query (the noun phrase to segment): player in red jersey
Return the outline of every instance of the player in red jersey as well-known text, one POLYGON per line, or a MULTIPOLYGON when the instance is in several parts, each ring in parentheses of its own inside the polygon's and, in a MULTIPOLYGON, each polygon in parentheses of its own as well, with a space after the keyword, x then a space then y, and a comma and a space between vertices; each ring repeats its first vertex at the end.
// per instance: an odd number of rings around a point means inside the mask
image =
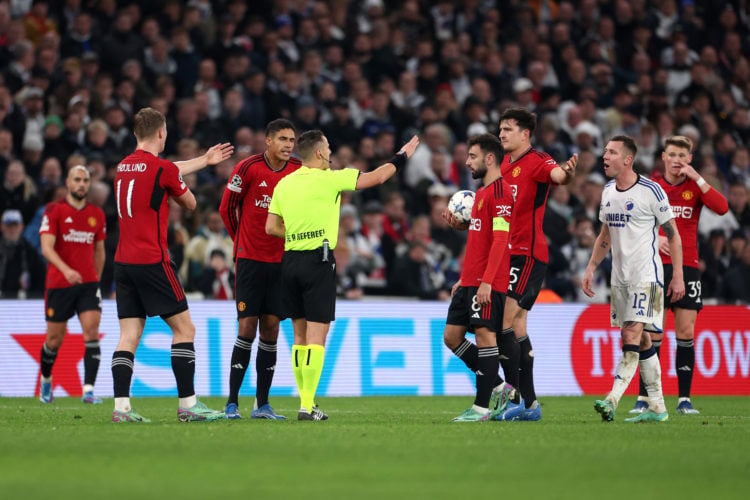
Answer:
POLYGON ((112 417, 112 422, 145 422, 149 421, 131 409, 129 394, 133 370, 134 355, 144 329, 146 317, 159 315, 172 329, 171 364, 176 380, 179 399, 178 416, 179 421, 199 421, 223 418, 223 412, 214 412, 196 399, 194 387, 195 359, 194 340, 195 328, 190 316, 185 295, 171 262, 167 244, 168 198, 172 197, 182 207, 192 211, 196 206, 195 197, 182 180, 181 176, 230 157, 234 148, 228 144, 218 144, 199 157, 176 164, 158 157, 163 150, 167 135, 166 119, 162 113, 151 108, 143 108, 134 117, 134 130, 137 141, 136 151, 121 161, 117 168, 115 191, 120 233, 115 258, 114 274, 120 333, 120 338, 112 359, 115 406, 112 417))
POLYGON ((102 403, 101 399, 95 397, 93 392, 100 361, 99 328, 101 316, 101 294, 99 282, 105 261, 105 216, 101 208, 88 203, 86 199, 90 186, 90 175, 86 167, 79 165, 69 169, 66 181, 67 193, 64 199, 47 206, 39 229, 42 252, 48 263, 46 282, 45 307, 47 334, 41 352, 40 364, 41 372, 39 399, 46 404, 54 400, 51 373, 57 354, 66 334, 67 321, 76 313, 81 325, 85 347, 84 356, 84 371, 83 402, 91 404, 102 403))
POLYGON ((545 276, 548 260, 548 248, 542 228, 547 198, 551 184, 569 184, 573 179, 578 158, 575 154, 561 167, 547 154, 533 149, 530 142, 536 126, 536 115, 523 108, 508 108, 500 118, 500 139, 506 154, 501 166, 503 178, 511 185, 515 198, 515 208, 511 224, 510 249, 510 279, 503 318, 503 329, 500 335, 515 335, 515 343, 500 340, 502 347, 501 360, 507 381, 519 388, 524 404, 516 401, 512 402, 501 416, 502 420, 541 420, 541 410, 536 399, 533 380, 533 352, 527 329, 527 317, 541 289, 545 276))
POLYGON ((498 138, 489 133, 471 137, 468 143, 469 148, 466 163, 475 179, 482 179, 483 185, 476 191, 471 220, 468 224, 459 224, 447 208, 443 215, 452 227, 469 229, 463 269, 459 281, 454 285, 444 332, 444 344, 476 374, 476 394, 473 406, 452 420, 458 422, 484 421, 496 417, 506 406, 514 391, 512 387, 499 378, 498 372, 500 363, 497 340, 497 333, 502 323, 505 295, 508 288, 510 257, 508 246, 511 215, 514 211, 514 202, 512 190, 501 175, 500 166, 504 150, 498 138), (475 333, 476 345, 466 339, 467 330, 475 333))
POLYGON ((236 303, 239 325, 238 335, 232 353, 230 364, 229 394, 225 410, 226 418, 239 420, 238 394, 250 361, 252 345, 260 322, 260 333, 256 361, 256 396, 251 418, 286 419, 275 413, 268 400, 276 363, 280 316, 282 316, 281 261, 284 250, 284 240, 268 235, 264 229, 272 194, 279 180, 298 169, 301 164, 299 160, 291 157, 296 137, 293 123, 284 119, 277 119, 268 124, 265 131, 267 149, 264 153, 253 155, 237 163, 224 192, 219 210, 228 232, 233 239, 236 265, 236 303))
MULTIPOLYGON (((678 401, 677 412, 685 414, 696 414, 700 413, 692 406, 690 395, 695 361, 694 332, 698 312, 702 309, 701 287, 697 238, 697 231, 701 210, 705 206, 720 215, 725 214, 729 209, 727 200, 698 174, 691 166, 693 142, 688 137, 674 136, 667 139, 662 157, 665 167, 664 176, 654 176, 654 181, 664 189, 675 217, 678 231, 682 239, 684 280, 687 293, 678 301, 672 302, 669 297, 664 296, 664 307, 672 309, 675 322, 676 347, 675 362, 678 381, 678 401)), ((672 263, 666 236, 659 235, 659 248, 664 270, 664 283, 670 283, 672 276, 672 263)), ((644 384, 640 381, 639 398, 630 413, 642 413, 648 406, 648 398, 644 384)), ((663 333, 652 333, 651 338, 658 355, 663 333)))

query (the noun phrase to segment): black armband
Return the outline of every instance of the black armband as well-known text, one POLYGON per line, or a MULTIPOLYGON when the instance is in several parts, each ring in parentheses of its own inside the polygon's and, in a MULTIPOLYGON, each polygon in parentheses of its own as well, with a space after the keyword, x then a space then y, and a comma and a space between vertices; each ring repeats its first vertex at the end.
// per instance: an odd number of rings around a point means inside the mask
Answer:
POLYGON ((392 164, 396 167, 397 171, 404 167, 406 163, 407 157, 406 158, 406 153, 400 152, 393 156, 393 157, 387 162, 392 164))

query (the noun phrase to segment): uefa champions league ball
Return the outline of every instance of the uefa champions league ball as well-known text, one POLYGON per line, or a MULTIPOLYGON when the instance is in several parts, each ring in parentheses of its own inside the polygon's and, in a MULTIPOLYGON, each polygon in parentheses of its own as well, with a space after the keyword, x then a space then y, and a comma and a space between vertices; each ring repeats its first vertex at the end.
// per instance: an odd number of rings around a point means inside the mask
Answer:
POLYGON ((462 190, 455 193, 449 200, 448 207, 450 211, 460 223, 467 223, 471 221, 471 214, 474 203, 475 193, 468 190, 462 190))

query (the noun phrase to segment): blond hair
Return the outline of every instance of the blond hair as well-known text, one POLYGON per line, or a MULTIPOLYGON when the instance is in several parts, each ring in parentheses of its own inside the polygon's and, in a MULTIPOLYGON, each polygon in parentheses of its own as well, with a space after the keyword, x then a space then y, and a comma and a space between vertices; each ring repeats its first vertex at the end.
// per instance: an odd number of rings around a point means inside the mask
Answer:
POLYGON ((665 140, 665 149, 671 145, 680 148, 687 149, 690 154, 693 148, 693 141, 689 138, 685 136, 680 135, 676 135, 670 137, 665 140))

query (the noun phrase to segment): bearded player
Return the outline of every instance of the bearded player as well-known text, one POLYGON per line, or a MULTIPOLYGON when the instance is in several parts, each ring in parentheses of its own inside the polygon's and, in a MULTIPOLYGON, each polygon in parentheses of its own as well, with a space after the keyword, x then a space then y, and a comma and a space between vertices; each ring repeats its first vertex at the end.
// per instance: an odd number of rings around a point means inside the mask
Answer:
POLYGON ((85 166, 77 165, 69 170, 66 180, 67 193, 64 199, 47 206, 39 229, 42 252, 48 263, 46 282, 45 305, 47 333, 41 352, 40 364, 41 372, 39 400, 50 404, 54 398, 51 372, 67 329, 67 321, 76 313, 82 329, 85 349, 84 354, 84 370, 83 403, 98 404, 103 401, 94 396, 94 387, 100 362, 99 328, 102 310, 99 283, 105 260, 105 215, 101 208, 88 203, 86 199, 90 186, 90 175, 85 166))

